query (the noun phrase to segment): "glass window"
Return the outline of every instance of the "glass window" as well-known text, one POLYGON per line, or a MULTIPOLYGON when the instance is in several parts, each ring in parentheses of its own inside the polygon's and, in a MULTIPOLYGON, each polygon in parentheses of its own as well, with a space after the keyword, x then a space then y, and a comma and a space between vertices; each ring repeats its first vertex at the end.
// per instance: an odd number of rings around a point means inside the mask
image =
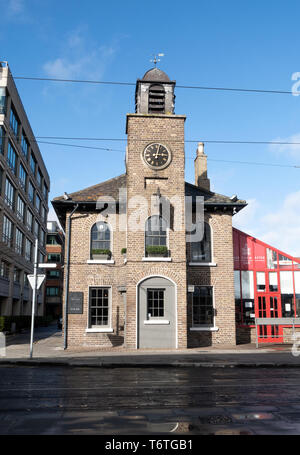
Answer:
POLYGON ((28 273, 24 272, 23 279, 24 285, 25 287, 29 287, 28 273))
POLYGON ((36 196, 36 202, 35 200, 36 208, 37 212, 40 213, 41 207, 41 200, 39 196, 37 194, 36 196))
POLYGON ((34 202, 34 187, 31 182, 32 181, 29 181, 28 190, 28 195, 29 199, 33 205, 34 202))
POLYGON ((14 109, 12 105, 11 107, 10 116, 10 126, 16 137, 17 137, 18 133, 19 126, 19 122, 18 120, 14 109))
POLYGON ((9 270, 10 272, 9 264, 5 261, 2 260, 0 263, 0 276, 3 278, 9 279, 9 270))
POLYGON ((24 222, 25 204, 21 197, 19 196, 18 195, 17 202, 17 216, 21 222, 24 222))
POLYGON ((15 193, 15 189, 11 183, 9 179, 6 179, 5 192, 5 201, 8 206, 13 210, 14 210, 14 203, 15 193))
POLYGON ((45 232, 41 227, 40 232, 40 244, 43 246, 45 246, 45 240, 46 236, 45 232))
POLYGON ((39 229, 40 227, 38 222, 37 221, 36 219, 34 222, 34 233, 37 238, 39 237, 39 229))
POLYGON ((28 228, 30 232, 32 232, 33 224, 33 215, 29 209, 27 211, 27 215, 26 220, 27 228, 28 228))
POLYGON ((60 271, 58 270, 48 270, 47 273, 47 279, 59 279, 60 277, 60 271))
POLYGON ((54 263, 52 262, 58 263, 56 262, 61 262, 61 256, 60 254, 50 253, 52 254, 48 254, 47 257, 48 262, 54 263))
POLYGON ((46 224, 47 218, 46 210, 43 204, 41 206, 41 217, 42 219, 46 224))
POLYGON ((89 301, 89 328, 96 327, 108 327, 110 323, 109 324, 110 318, 110 305, 109 300, 110 288, 90 288, 89 301))
POLYGON ((293 276, 293 271, 280 271, 280 279, 281 297, 282 313, 282 317, 294 317, 294 299, 293 276))
POLYGON ((22 255, 23 253, 23 234, 17 227, 16 230, 16 235, 15 246, 15 250, 18 254, 22 255))
POLYGON ((50 245, 55 245, 59 244, 57 240, 57 236, 52 234, 48 234, 47 237, 47 244, 50 245))
POLYGON ((3 127, 1 125, 0 130, 0 153, 3 154, 4 154, 4 145, 5 135, 5 131, 3 127))
POLYGON ((32 255, 32 242, 28 239, 26 237, 25 248, 25 256, 26 260, 31 261, 32 255))
POLYGON ((214 319, 213 296, 213 292, 212 287, 208 286, 195 286, 194 291, 192 295, 193 323, 194 326, 198 326, 213 327, 214 325, 214 319))
POLYGON ((42 175, 40 171, 41 170, 38 170, 37 175, 37 182, 39 187, 41 188, 42 184, 42 175))
POLYGON ((36 163, 37 163, 33 153, 31 153, 30 160, 30 167, 33 174, 35 175, 36 167, 36 163))
POLYGON ((266 291, 265 276, 265 272, 257 272, 256 276, 257 282, 257 291, 260 292, 264 292, 266 291))
POLYGON ((12 244, 12 223, 4 214, 3 219, 3 226, 2 239, 5 244, 9 246, 13 245, 12 244))
POLYGON ((155 215, 147 219, 145 227, 145 243, 146 247, 149 246, 167 246, 167 225, 164 219, 161 216, 155 215))
POLYGON ((191 261, 194 262, 207 262, 207 263, 211 262, 211 239, 210 228, 209 224, 205 222, 204 225, 204 229, 203 238, 201 241, 197 242, 191 242, 191 261))
POLYGON ((19 283, 20 283, 21 273, 20 269, 19 269, 15 267, 14 268, 14 272, 13 279, 14 277, 14 282, 19 283))
POLYGON ((267 268, 270 269, 277 269, 277 253, 269 248, 266 249, 267 259, 267 268))
POLYGON ((278 292, 278 279, 277 272, 269 272, 269 291, 272 292, 278 292))
POLYGON ((60 292, 58 291, 60 291, 58 287, 47 287, 46 290, 46 295, 49 296, 59 296, 60 292))
POLYGON ((29 144, 26 137, 25 136, 23 132, 21 140, 21 146, 22 152, 26 159, 28 158, 29 144))
POLYGON ((165 290, 163 289, 147 289, 147 315, 149 318, 156 317, 164 317, 164 294, 165 290))
POLYGON ((97 222, 97 223, 93 225, 91 232, 91 255, 96 254, 101 254, 101 250, 111 250, 110 245, 110 237, 111 239, 110 230, 108 224, 104 222, 97 222))
POLYGON ((254 288, 253 271, 243 271, 241 272, 242 282, 242 295, 243 299, 254 299, 254 288))
POLYGON ((44 182, 43 191, 43 195, 46 201, 47 201, 48 193, 48 188, 46 184, 44 182))
POLYGON ((16 174, 16 164, 17 160, 16 158, 17 156, 10 141, 8 142, 8 146, 7 161, 8 165, 14 174, 16 174))
POLYGON ((6 114, 6 92, 5 87, 0 87, 0 113, 1 115, 6 114))
POLYGON ((19 178, 20 184, 25 191, 26 189, 27 173, 25 169, 22 164, 20 164, 19 169, 19 178))
POLYGON ((295 271, 294 274, 295 285, 295 289, 296 307, 297 317, 300 317, 300 271, 295 271))
POLYGON ((3 175, 3 170, 0 166, 0 194, 2 194, 2 189, 3 175))

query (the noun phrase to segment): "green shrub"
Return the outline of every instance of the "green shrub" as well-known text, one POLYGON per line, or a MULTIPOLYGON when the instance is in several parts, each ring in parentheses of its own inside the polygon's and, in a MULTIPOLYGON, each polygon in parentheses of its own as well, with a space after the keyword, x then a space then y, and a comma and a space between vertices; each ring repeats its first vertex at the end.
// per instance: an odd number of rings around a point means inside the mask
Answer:
POLYGON ((147 254, 160 254, 162 256, 166 256, 168 252, 168 250, 166 246, 147 246, 146 249, 147 254))
POLYGON ((127 248, 122 248, 121 250, 121 254, 126 254, 127 252, 127 248))
POLYGON ((108 249, 92 249, 92 254, 98 254, 109 255, 109 256, 111 255, 111 251, 108 249))

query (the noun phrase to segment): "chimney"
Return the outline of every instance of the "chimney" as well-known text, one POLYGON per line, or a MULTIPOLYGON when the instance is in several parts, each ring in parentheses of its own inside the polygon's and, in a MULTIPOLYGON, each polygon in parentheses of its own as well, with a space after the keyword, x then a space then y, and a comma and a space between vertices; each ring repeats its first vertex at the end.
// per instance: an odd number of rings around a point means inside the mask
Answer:
POLYGON ((204 143, 200 142, 198 143, 197 154, 195 161, 194 159, 195 173, 195 185, 204 189, 208 191, 210 191, 210 181, 207 177, 207 157, 204 152, 204 143))

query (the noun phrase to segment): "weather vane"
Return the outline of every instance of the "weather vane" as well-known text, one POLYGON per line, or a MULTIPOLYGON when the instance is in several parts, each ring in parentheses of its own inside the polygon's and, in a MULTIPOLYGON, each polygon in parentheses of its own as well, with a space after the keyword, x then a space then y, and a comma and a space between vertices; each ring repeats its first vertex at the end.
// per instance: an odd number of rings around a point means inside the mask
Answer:
POLYGON ((156 68, 157 63, 160 62, 161 59, 158 57, 163 57, 164 55, 164 53, 160 53, 156 54, 152 54, 154 55, 154 58, 149 61, 152 62, 153 62, 156 68))

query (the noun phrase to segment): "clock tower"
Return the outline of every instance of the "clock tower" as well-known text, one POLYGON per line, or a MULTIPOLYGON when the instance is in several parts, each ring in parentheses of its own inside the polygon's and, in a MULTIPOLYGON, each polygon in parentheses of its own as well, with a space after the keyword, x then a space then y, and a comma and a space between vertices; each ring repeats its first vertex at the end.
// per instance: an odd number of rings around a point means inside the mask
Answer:
POLYGON ((171 81, 167 74, 155 67, 145 73, 143 78, 137 80, 135 98, 135 114, 127 114, 126 132, 128 136, 126 159, 127 191, 127 265, 126 346, 134 348, 183 348, 187 346, 186 304, 187 300, 186 277, 185 195, 185 181, 184 130, 185 116, 174 114, 175 100, 175 81, 171 81), (158 246, 164 245, 167 252, 156 256, 148 254, 148 242, 152 234, 153 243, 149 245, 158 246), (148 220, 155 215, 161 218, 162 227, 148 231, 148 220), (153 204, 158 195, 169 207, 169 214, 165 217, 161 210, 161 203, 153 204), (153 317, 155 313, 151 306, 157 296, 163 296, 152 305, 162 307, 160 317, 153 317), (159 289, 166 290, 164 294, 159 293, 159 289), (155 206, 156 212, 152 213, 155 206))

